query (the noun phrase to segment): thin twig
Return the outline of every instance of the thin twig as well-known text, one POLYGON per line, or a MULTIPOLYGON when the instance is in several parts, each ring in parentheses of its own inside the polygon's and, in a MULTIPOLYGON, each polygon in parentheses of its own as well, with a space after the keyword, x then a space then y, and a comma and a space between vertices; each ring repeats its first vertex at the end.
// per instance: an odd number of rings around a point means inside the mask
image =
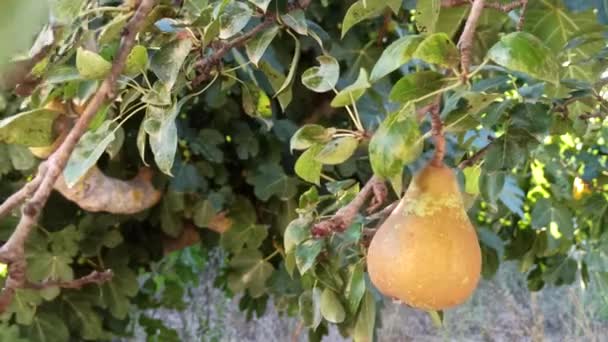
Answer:
POLYGON ((468 78, 469 67, 471 60, 471 54, 473 46, 473 41, 478 21, 483 10, 485 2, 485 0, 474 0, 462 34, 458 43, 461 54, 461 79, 464 83, 468 78))
POLYGON ((42 162, 39 167, 36 175, 33 180, 24 185, 23 187, 8 198, 0 205, 0 218, 4 217, 11 211, 17 207, 21 204, 30 196, 31 196, 41 183, 43 178, 46 171, 46 162, 42 162))
POLYGON ((517 30, 521 32, 525 23, 525 13, 527 8, 528 2, 528 0, 521 0, 520 2, 521 6, 519 18, 517 26, 517 30))
POLYGON ((335 232, 342 232, 352 224, 357 214, 361 209, 370 195, 373 195, 373 199, 369 208, 378 208, 386 199, 387 192, 385 183, 378 176, 372 176, 365 185, 350 203, 337 211, 334 216, 326 220, 316 223, 311 230, 314 237, 323 237, 335 232))
POLYGON ((298 342, 302 331, 304 326, 304 322, 301 320, 300 320, 294 331, 292 335, 291 341, 294 342, 298 342))
POLYGON ((487 152, 493 143, 494 142, 491 142, 479 150, 470 157, 462 161, 458 164, 458 168, 461 169, 475 165, 487 152))
POLYGON ((382 26, 380 28, 376 42, 377 46, 382 46, 384 39, 386 36, 391 21, 392 13, 391 9, 387 8, 384 13, 382 26))
MULTIPOLYGON (((236 38, 230 41, 220 43, 219 46, 212 54, 197 61, 194 65, 198 70, 199 74, 192 81, 192 85, 196 86, 205 81, 209 78, 212 68, 218 66, 226 54, 234 48, 239 47, 243 45, 253 38, 259 33, 278 21, 278 14, 268 11, 263 17, 263 21, 247 32, 236 38)), ((298 3, 292 3, 287 10, 292 11, 298 9, 304 9, 309 5, 310 1, 302 1, 298 3)))
POLYGON ((75 279, 71 281, 47 281, 40 283, 27 283, 25 287, 39 290, 51 287, 56 287, 72 289, 79 289, 86 285, 91 284, 96 284, 100 285, 111 280, 113 276, 113 272, 109 269, 101 272, 94 271, 87 275, 80 278, 75 279))
POLYGON ((71 154, 82 135, 87 131, 89 124, 95 116, 101 106, 115 97, 115 89, 118 78, 123 70, 128 56, 135 43, 135 38, 142 27, 145 19, 154 5, 155 0, 142 0, 137 10, 125 28, 119 50, 113 62, 110 72, 86 107, 76 123, 72 128, 59 148, 48 158, 45 169, 40 175, 40 183, 34 190, 28 189, 25 193, 32 190, 33 196, 26 201, 22 209, 22 215, 17 226, 7 242, 0 249, 0 257, 8 266, 8 276, 0 297, 0 312, 4 312, 10 303, 16 289, 25 287, 27 283, 25 274, 26 264, 24 245, 29 233, 37 222, 40 212, 47 201, 53 189, 54 185, 64 168, 71 154))
POLYGON ((241 46, 254 37, 260 32, 273 24, 276 20, 276 15, 265 15, 264 20, 246 33, 228 42, 221 44, 221 46, 210 55, 196 62, 194 65, 199 71, 199 75, 191 82, 195 87, 209 78, 211 69, 219 64, 225 55, 233 48, 241 46))
MULTIPOLYGON (((500 2, 486 2, 484 5, 485 8, 493 9, 507 13, 519 7, 526 7, 528 0, 516 0, 510 3, 504 4, 500 2)), ((474 2, 471 0, 442 0, 441 6, 447 8, 451 7, 455 7, 472 4, 474 2)))

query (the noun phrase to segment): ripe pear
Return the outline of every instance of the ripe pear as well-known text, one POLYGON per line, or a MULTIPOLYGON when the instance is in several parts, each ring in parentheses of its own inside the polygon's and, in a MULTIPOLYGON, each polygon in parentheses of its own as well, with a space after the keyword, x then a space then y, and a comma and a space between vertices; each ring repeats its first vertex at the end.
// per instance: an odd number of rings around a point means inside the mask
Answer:
POLYGON ((369 246, 367 258, 367 265, 370 278, 379 291, 386 295, 400 300, 413 307, 428 310, 442 310, 461 304, 471 295, 478 283, 481 271, 481 252, 476 232, 467 215, 459 187, 454 172, 444 165, 438 166, 430 164, 415 176, 406 193, 392 213, 378 229, 369 246))

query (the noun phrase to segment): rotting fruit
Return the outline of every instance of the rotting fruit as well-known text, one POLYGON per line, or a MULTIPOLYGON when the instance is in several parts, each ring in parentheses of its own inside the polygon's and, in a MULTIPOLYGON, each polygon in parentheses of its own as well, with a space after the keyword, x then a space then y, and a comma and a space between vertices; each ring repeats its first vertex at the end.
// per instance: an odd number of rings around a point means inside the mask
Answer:
POLYGON ((371 280, 380 292, 414 307, 426 310, 442 310, 461 304, 470 296, 476 287, 480 277, 481 267, 481 251, 475 230, 468 218, 454 172, 443 164, 439 166, 429 164, 415 176, 406 193, 392 213, 379 228, 371 242, 368 252, 367 261, 368 270, 371 280))

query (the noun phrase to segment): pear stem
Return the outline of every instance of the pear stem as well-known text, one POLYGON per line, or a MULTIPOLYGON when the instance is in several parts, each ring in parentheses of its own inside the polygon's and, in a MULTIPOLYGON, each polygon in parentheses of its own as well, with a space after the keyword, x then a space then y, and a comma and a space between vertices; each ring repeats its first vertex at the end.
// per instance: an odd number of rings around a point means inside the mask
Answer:
POLYGON ((430 114, 432 127, 431 131, 435 142, 435 153, 431 162, 432 166, 439 167, 443 166, 443 161, 445 153, 445 138, 443 132, 443 123, 440 117, 440 113, 439 113, 441 97, 439 96, 433 105, 430 109, 430 114))

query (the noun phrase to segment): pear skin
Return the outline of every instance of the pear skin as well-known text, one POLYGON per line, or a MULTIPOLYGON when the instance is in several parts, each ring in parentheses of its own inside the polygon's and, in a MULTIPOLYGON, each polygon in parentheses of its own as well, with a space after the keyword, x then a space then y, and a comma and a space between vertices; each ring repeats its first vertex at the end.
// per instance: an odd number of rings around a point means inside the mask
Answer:
POLYGON ((370 278, 379 291, 386 295, 400 300, 413 307, 428 310, 440 310, 450 308, 460 304, 467 300, 476 288, 481 272, 481 252, 476 232, 466 213, 458 184, 454 172, 446 166, 436 166, 429 164, 415 176, 406 193, 398 205, 377 231, 368 250, 367 265, 370 278))

